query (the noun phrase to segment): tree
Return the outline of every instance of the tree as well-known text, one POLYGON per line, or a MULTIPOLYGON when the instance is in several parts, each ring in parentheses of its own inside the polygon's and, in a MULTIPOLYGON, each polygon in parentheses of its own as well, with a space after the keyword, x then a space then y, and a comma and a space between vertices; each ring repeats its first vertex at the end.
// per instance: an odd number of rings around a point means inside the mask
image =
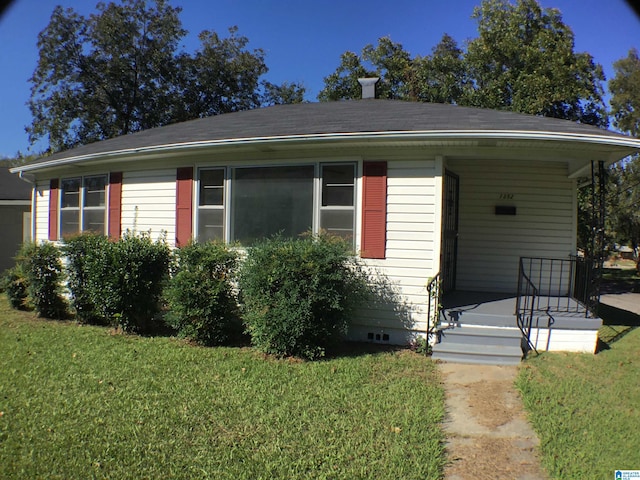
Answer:
MULTIPOLYGON (((638 247, 640 243, 640 159, 637 155, 615 166, 610 169, 611 186, 609 194, 609 203, 611 207, 608 213, 608 225, 611 236, 617 243, 628 244, 638 253, 638 247)), ((626 57, 614 62, 614 68, 615 76, 609 83, 613 121, 615 127, 636 137, 640 137, 640 58, 636 49, 631 49, 626 57)))
POLYGON ((409 89, 407 82, 410 77, 411 61, 409 53, 404 50, 401 44, 393 42, 389 37, 380 37, 377 46, 370 44, 364 47, 360 56, 353 52, 348 51, 342 54, 340 64, 332 74, 324 78, 325 86, 318 96, 319 101, 331 101, 361 98, 361 88, 358 82, 358 78, 377 77, 381 80, 377 86, 377 94, 378 98, 401 99, 407 98, 409 89))
POLYGON ((609 83, 609 90, 612 96, 610 103, 615 127, 636 137, 640 137, 640 57, 637 49, 633 48, 628 52, 628 56, 613 63, 615 76, 609 83))
POLYGON ((229 29, 230 37, 222 39, 216 32, 204 31, 198 36, 203 46, 194 56, 182 55, 178 63, 177 75, 180 80, 178 86, 182 100, 180 112, 174 120, 179 121, 260 107, 259 77, 268 71, 264 59, 264 51, 260 49, 248 51, 247 46, 249 41, 246 37, 237 35, 237 26, 229 29))
POLYGON ((168 123, 176 94, 171 79, 176 67, 176 53, 178 42, 185 34, 178 17, 181 8, 172 8, 163 0, 158 0, 150 7, 145 0, 125 0, 121 5, 98 3, 98 13, 84 18, 71 9, 55 8, 48 26, 38 36, 39 62, 31 79, 32 85, 29 104, 33 117, 32 125, 27 128, 31 144, 43 137, 48 137, 51 150, 55 151, 168 123))
POLYGON ((478 21, 479 36, 469 42, 465 59, 468 72, 475 87, 470 89, 463 103, 484 108, 505 109, 532 114, 565 119, 606 127, 608 122, 605 105, 602 97, 604 76, 602 67, 594 62, 590 53, 574 53, 574 36, 572 31, 562 20, 560 12, 555 9, 542 9, 536 0, 519 0, 515 6, 504 0, 485 0, 474 11, 473 17, 478 21))
POLYGON ((321 101, 332 101, 354 99, 361 98, 361 90, 357 78, 374 77, 378 74, 374 71, 368 70, 363 66, 359 56, 353 52, 348 51, 341 54, 340 64, 334 72, 328 76, 324 78, 325 87, 319 92, 318 99, 321 101))
POLYGON ((277 85, 267 81, 264 81, 262 85, 264 90, 262 105, 294 104, 303 102, 306 89, 302 84, 294 82, 293 83, 285 82, 281 85, 277 85))
MULTIPOLYGON (((258 107, 266 98, 260 78, 267 70, 262 49, 249 50, 247 38, 237 34, 237 27, 230 28, 228 38, 221 38, 216 32, 204 31, 199 36, 201 47, 193 55, 179 50, 179 42, 186 34, 179 17, 182 8, 170 6, 167 0, 121 0, 120 3, 98 3, 96 13, 83 17, 72 9, 54 8, 49 24, 38 36, 39 62, 30 80, 32 84, 29 104, 33 119, 27 130, 31 144, 43 138, 49 141, 49 150, 53 152, 84 144, 179 121, 258 107)), ((269 92, 273 96, 280 87, 279 102, 296 101, 300 92, 288 84, 281 86, 271 85, 269 92)))
POLYGON ((457 43, 449 34, 444 34, 441 40, 432 50, 432 55, 425 57, 416 57, 413 62, 412 77, 410 83, 410 98, 419 101, 437 103, 458 103, 470 85, 466 69, 463 50, 459 48, 457 43))
POLYGON ((519 0, 515 6, 504 0, 485 0, 474 11, 473 17, 477 20, 479 37, 469 40, 466 53, 459 47, 453 38, 445 34, 430 56, 413 58, 398 44, 385 37, 379 39, 378 47, 366 46, 360 57, 350 51, 342 55, 340 67, 325 79, 325 86, 318 98, 325 101, 360 97, 360 88, 356 81, 358 76, 380 76, 382 80, 378 90, 378 97, 434 102, 453 103, 484 108, 501 109, 571 120, 606 127, 608 122, 603 96, 604 72, 588 53, 574 53, 574 34, 562 20, 560 13, 554 9, 542 9, 536 0, 519 0))

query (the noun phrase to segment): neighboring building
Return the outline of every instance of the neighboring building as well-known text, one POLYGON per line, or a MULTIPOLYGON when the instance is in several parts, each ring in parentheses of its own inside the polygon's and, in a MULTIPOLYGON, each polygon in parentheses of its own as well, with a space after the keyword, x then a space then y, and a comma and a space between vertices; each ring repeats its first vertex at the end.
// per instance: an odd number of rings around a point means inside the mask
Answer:
POLYGON ((32 186, 9 172, 8 168, 0 164, 0 274, 15 264, 14 258, 22 243, 31 239, 31 198, 32 186))
MULTIPOLYGON (((403 344, 430 329, 426 283, 438 274, 444 290, 464 296, 464 292, 481 292, 514 298, 518 290, 520 257, 568 258, 576 253, 577 183, 591 177, 594 162, 612 163, 640 150, 640 140, 579 123, 521 114, 448 105, 370 99, 366 100, 277 106, 222 115, 157 128, 88 145, 40 159, 12 170, 33 176, 36 185, 34 230, 36 240, 56 240, 81 230, 95 230, 117 238, 126 230, 164 235, 173 247, 192 240, 220 239, 249 245, 257 238, 283 232, 286 236, 323 229, 350 239, 364 261, 388 286, 386 299, 362 311, 351 327, 350 338, 403 344)), ((594 350, 593 323, 589 323, 588 339, 572 341, 573 326, 566 335, 537 336, 539 348, 594 350)))

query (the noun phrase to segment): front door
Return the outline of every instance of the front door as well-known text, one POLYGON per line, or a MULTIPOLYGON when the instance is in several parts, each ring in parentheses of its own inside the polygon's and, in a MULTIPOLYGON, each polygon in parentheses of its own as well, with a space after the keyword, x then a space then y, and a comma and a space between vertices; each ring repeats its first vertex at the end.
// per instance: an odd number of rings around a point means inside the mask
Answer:
POLYGON ((458 218, 459 188, 459 177, 450 171, 445 170, 444 182, 442 222, 441 270, 441 293, 443 294, 455 290, 456 280, 457 247, 458 239, 458 218))

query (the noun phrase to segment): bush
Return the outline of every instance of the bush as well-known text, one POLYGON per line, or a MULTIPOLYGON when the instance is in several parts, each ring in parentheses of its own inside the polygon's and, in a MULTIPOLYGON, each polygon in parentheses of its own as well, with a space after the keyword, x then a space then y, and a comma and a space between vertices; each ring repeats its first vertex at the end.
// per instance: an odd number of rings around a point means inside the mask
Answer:
POLYGON ((128 232, 118 242, 112 242, 104 237, 86 234, 69 240, 65 249, 69 256, 70 288, 74 307, 84 321, 98 321, 113 324, 128 332, 147 332, 151 331, 160 308, 161 295, 168 273, 170 250, 164 241, 152 242, 148 234, 137 236, 128 232))
POLYGON ((238 255, 224 244, 218 243, 192 243, 177 251, 177 264, 172 278, 166 291, 166 296, 169 307, 167 322, 183 336, 203 345, 219 345, 228 344, 235 340, 241 332, 237 300, 233 290, 233 285, 238 265, 238 255))
POLYGON ((167 279, 171 253, 169 248, 164 240, 151 241, 150 236, 145 234, 138 236, 127 232, 122 239, 114 243, 109 243, 112 247, 110 257, 112 269, 106 277, 108 287, 105 293, 107 298, 104 303, 106 315, 116 319, 118 323, 125 331, 144 332, 150 331, 155 327, 154 323, 160 310, 162 294, 167 279))
POLYGON ((22 266, 19 262, 16 266, 7 270, 4 274, 2 281, 2 288, 5 292, 10 302, 11 307, 17 309, 27 309, 28 286, 28 282, 22 266))
POLYGON ((104 280, 111 267, 107 261, 108 251, 111 247, 107 237, 91 233, 85 233, 66 239, 63 251, 67 260, 66 266, 68 282, 68 287, 71 293, 71 305, 75 311, 77 320, 82 323, 105 323, 106 319, 100 314, 100 306, 105 285, 104 280))
POLYGON ((62 296, 62 285, 63 275, 60 250, 54 245, 48 242, 24 244, 18 255, 18 263, 24 272, 27 282, 27 288, 28 296, 39 316, 54 319, 63 319, 67 313, 67 307, 66 302, 62 296))
POLYGON ((367 292, 367 281, 362 269, 350 252, 350 247, 341 239, 325 235, 294 239, 271 238, 250 249, 241 271, 239 284, 247 329, 255 346, 264 352, 284 356, 296 356, 309 359, 321 357, 345 335, 350 317, 367 292))

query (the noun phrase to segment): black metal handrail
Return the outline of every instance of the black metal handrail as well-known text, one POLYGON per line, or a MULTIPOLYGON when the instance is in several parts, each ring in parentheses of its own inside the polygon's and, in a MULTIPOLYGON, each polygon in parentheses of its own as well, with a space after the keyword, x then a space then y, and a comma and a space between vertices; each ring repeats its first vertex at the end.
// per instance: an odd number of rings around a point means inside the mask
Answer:
POLYGON ((428 295, 427 302, 427 334, 430 335, 436 328, 439 320, 441 308, 441 291, 440 272, 439 272, 430 279, 426 286, 428 295))
POLYGON ((518 285, 518 291, 516 301, 516 312, 517 324, 523 335, 529 349, 533 349, 537 353, 537 349, 531 341, 531 332, 534 313, 538 295, 538 290, 525 271, 523 258, 520 258, 518 285))
MULTIPOLYGON (((582 314, 588 317, 593 316, 599 299, 599 289, 596 281, 595 264, 591 259, 577 256, 566 258, 521 257, 520 262, 521 276, 523 275, 535 286, 538 294, 533 309, 542 312, 575 313, 582 314)), ((518 291, 520 295, 521 286, 519 281, 518 291)))
POLYGON ((552 324, 554 315, 559 313, 578 314, 587 317, 594 317, 599 300, 599 267, 600 263, 592 259, 578 256, 570 256, 564 259, 535 257, 520 257, 518 288, 516 304, 517 323, 529 347, 537 351, 530 338, 534 316, 546 316, 552 324))

